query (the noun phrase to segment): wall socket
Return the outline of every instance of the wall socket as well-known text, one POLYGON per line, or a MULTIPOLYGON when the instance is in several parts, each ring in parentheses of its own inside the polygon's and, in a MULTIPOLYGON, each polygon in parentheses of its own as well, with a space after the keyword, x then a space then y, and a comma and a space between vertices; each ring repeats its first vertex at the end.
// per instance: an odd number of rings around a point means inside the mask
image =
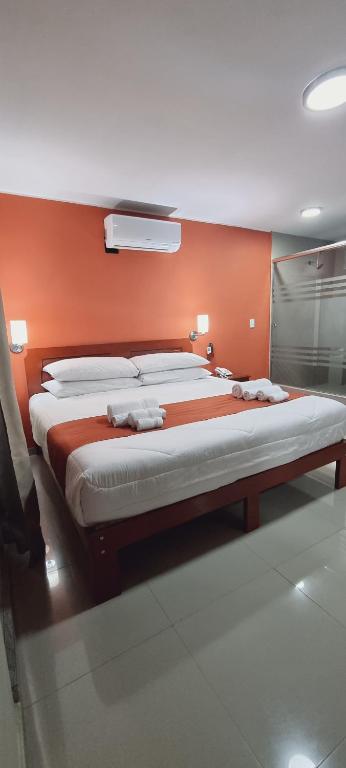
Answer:
POLYGON ((249 325, 251 329, 255 328, 255 319, 250 319, 249 321, 249 325))

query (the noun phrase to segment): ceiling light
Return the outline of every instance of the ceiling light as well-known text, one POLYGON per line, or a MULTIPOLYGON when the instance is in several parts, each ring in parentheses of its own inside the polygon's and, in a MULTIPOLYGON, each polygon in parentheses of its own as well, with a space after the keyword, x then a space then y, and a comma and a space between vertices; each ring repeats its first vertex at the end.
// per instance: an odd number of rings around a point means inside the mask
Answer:
POLYGON ((313 218, 319 216, 321 212, 321 207, 310 207, 301 210, 300 213, 303 218, 313 218))
POLYGON ((303 93, 303 104, 308 110, 319 111, 328 110, 340 106, 346 102, 346 67, 344 66, 329 71, 315 78, 309 84, 305 89, 303 93))

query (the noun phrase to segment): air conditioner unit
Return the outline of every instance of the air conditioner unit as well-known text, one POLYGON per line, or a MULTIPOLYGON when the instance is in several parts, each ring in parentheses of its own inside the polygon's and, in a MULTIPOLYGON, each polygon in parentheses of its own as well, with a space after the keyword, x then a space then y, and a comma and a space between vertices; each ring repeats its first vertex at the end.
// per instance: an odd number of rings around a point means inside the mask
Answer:
POLYGON ((163 220, 114 214, 110 214, 104 219, 105 229, 105 244, 107 249, 122 249, 154 251, 173 253, 179 250, 181 243, 181 227, 180 223, 163 220))

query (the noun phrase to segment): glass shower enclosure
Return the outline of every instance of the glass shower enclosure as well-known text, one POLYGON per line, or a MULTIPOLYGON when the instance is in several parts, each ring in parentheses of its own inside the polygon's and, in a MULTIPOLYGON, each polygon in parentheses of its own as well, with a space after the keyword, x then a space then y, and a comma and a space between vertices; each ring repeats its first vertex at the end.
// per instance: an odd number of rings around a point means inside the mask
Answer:
POLYGON ((271 377, 273 381, 285 385, 346 397, 346 241, 336 244, 278 259, 273 261, 272 294, 271 363, 271 377))

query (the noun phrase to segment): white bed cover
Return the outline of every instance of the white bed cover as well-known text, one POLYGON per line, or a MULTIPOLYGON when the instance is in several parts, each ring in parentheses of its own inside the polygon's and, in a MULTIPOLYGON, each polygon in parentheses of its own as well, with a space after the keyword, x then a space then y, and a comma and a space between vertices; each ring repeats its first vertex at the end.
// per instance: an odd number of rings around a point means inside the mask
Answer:
MULTIPOLYGON (((80 525, 85 526, 135 515, 223 486, 244 477, 288 462, 342 440, 346 432, 346 406, 332 399, 316 396, 307 396, 302 398, 265 408, 261 408, 190 424, 93 443, 77 449, 68 457, 66 476, 66 498, 72 513, 80 525)), ((203 380, 142 387, 135 390, 126 390, 59 399, 48 393, 34 395, 30 400, 30 412, 35 442, 42 447, 45 458, 49 462, 47 447, 47 432, 51 426, 67 421, 105 414, 108 402, 156 396, 161 404, 179 402, 230 393, 234 382, 211 377, 203 380)))

